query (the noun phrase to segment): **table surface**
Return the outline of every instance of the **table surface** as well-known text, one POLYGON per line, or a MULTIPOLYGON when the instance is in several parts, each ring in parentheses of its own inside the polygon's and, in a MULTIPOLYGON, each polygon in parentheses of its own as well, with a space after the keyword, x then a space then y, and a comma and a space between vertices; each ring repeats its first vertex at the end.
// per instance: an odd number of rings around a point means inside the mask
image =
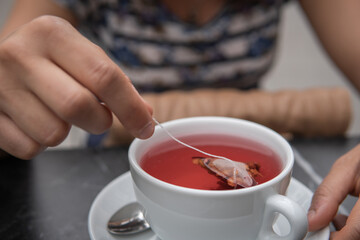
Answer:
MULTIPOLYGON (((96 196, 110 181, 129 170, 127 154, 127 147, 108 149, 90 149, 56 150, 46 151, 30 161, 21 160, 9 157, 0 161, 0 189, 1 193, 0 204, 0 239, 5 240, 37 240, 41 239, 52 240, 62 239, 80 240, 89 239, 87 220, 90 207, 96 196)), ((297 159, 294 168, 293 176, 306 185, 312 190, 316 189, 318 181, 325 177, 333 162, 360 142, 360 136, 350 138, 306 139, 295 139, 290 142, 295 151, 297 159), (304 164, 313 168, 304 168, 304 164)), ((354 197, 348 197, 343 205, 345 210, 350 211, 356 200, 354 197)))

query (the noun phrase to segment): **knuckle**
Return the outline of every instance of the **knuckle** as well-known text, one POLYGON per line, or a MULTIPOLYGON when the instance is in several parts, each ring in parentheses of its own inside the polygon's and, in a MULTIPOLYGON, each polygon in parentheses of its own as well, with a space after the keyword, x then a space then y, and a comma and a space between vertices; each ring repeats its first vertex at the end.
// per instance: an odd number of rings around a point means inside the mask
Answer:
POLYGON ((98 61, 92 69, 90 75, 90 81, 91 81, 94 88, 99 94, 99 95, 106 94, 104 93, 108 91, 107 90, 112 88, 112 87, 116 81, 118 73, 118 69, 116 65, 109 60, 104 60, 106 61, 98 61))
POLYGON ((95 125, 93 130, 92 133, 95 134, 100 134, 104 132, 112 126, 112 124, 113 120, 111 114, 105 114, 101 116, 98 117, 102 119, 95 125))
POLYGON ((61 143, 67 136, 70 130, 70 126, 69 125, 62 122, 61 122, 54 124, 52 128, 47 130, 43 135, 42 140, 40 140, 41 145, 45 146, 49 146, 52 147, 57 145, 61 143))
POLYGON ((24 42, 15 37, 11 37, 6 39, 1 42, 0 47, 0 61, 3 63, 12 62, 16 61, 17 62, 21 62, 26 54, 27 50, 27 48, 24 43, 24 42))
POLYGON ((59 17, 48 15, 44 15, 39 17, 38 17, 33 20, 29 23, 28 29, 31 34, 35 34, 36 36, 40 36, 45 41, 50 41, 55 40, 52 38, 58 38, 62 37, 66 34, 66 30, 72 25, 64 19, 63 19, 59 17))
POLYGON ((35 142, 36 141, 30 141, 32 142, 28 142, 26 146, 23 148, 18 150, 16 156, 22 159, 31 159, 35 157, 42 149, 41 145, 35 142))
POLYGON ((323 183, 322 183, 315 192, 316 198, 319 199, 319 200, 328 198, 332 191, 331 187, 323 183))
POLYGON ((317 208, 325 202, 328 201, 329 195, 329 194, 331 191, 329 187, 327 185, 321 184, 317 189, 314 194, 313 198, 312 199, 312 208, 317 208))
POLYGON ((140 121, 140 119, 137 121, 133 121, 140 116, 141 116, 141 112, 138 106, 135 105, 134 102, 130 101, 128 102, 128 106, 124 108, 123 118, 122 119, 126 122, 133 123, 134 127, 136 127, 137 128, 142 126, 143 125, 143 121, 140 121))
POLYGON ((36 18, 31 21, 11 34, 0 42, 0 60, 15 60, 20 61, 26 59, 24 56, 28 55, 36 49, 36 46, 41 45, 46 41, 53 41, 53 38, 64 38, 65 33, 67 32, 66 29, 69 29, 70 23, 63 19, 58 17, 48 15, 44 15, 36 18), (33 48, 28 48, 30 44, 33 48))
POLYGON ((29 27, 30 27, 32 31, 38 31, 41 33, 46 33, 59 30, 59 28, 62 29, 70 25, 66 20, 56 16, 47 15, 43 15, 36 18, 31 21, 29 27))
POLYGON ((72 91, 74 92, 69 92, 64 98, 62 102, 60 103, 59 108, 59 113, 63 119, 72 122, 72 120, 76 118, 79 114, 83 114, 89 103, 90 102, 89 95, 82 91, 72 91))

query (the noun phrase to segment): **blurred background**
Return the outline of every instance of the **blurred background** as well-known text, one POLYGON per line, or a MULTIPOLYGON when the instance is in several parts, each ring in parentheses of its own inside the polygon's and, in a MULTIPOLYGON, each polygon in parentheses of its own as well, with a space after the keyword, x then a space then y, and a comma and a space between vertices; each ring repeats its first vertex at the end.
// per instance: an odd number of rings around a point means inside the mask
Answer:
MULTIPOLYGON (((292 1, 286 5, 282 14, 283 19, 281 27, 280 37, 278 47, 277 59, 271 71, 268 73, 263 82, 263 88, 273 91, 290 88, 301 89, 305 89, 311 87, 320 87, 341 86, 347 88, 350 92, 352 97, 353 111, 353 119, 350 127, 348 131, 348 135, 360 135, 360 100, 359 95, 345 79, 343 75, 339 72, 332 62, 330 61, 318 42, 308 23, 296 1, 292 1)), ((79 129, 73 128, 68 138, 60 147, 78 146, 83 144, 85 133, 79 129)), ((2 26, 11 9, 13 0, 0 0, 0 26, 2 26)))

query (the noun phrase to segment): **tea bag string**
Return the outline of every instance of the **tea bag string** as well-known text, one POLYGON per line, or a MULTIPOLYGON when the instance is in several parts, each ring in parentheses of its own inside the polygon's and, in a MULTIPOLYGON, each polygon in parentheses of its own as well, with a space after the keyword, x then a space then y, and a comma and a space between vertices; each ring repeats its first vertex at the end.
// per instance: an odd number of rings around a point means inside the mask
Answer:
MULTIPOLYGON (((222 156, 211 154, 207 152, 201 150, 192 146, 181 141, 175 137, 160 123, 153 117, 152 116, 153 121, 162 129, 164 130, 167 135, 175 141, 184 146, 194 150, 203 154, 211 157, 223 159, 233 164, 233 169, 234 182, 236 182, 236 167, 234 161, 222 156)), ((236 183, 235 186, 234 188, 236 188, 236 183)))
POLYGON ((203 154, 211 157, 224 159, 232 162, 233 161, 225 157, 212 154, 206 152, 192 146, 185 143, 181 141, 175 137, 161 124, 154 118, 153 117, 154 122, 158 125, 165 131, 167 135, 177 142, 185 146, 203 154))

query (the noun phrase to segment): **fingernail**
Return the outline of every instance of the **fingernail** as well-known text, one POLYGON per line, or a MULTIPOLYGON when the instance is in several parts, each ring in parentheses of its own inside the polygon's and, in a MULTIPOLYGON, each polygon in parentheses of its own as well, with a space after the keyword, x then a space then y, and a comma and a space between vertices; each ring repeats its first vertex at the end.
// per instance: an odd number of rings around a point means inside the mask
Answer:
POLYGON ((154 130, 154 126, 153 121, 151 121, 148 123, 139 131, 138 138, 142 139, 146 139, 150 137, 153 133, 154 130))

